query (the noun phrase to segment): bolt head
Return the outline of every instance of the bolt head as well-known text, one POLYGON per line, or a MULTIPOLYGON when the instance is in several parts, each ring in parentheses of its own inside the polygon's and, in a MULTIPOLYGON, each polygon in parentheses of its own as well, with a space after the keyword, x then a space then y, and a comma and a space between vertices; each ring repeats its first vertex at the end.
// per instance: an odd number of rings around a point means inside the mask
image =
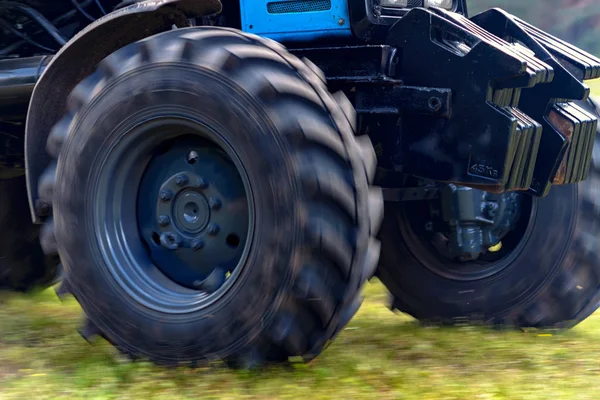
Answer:
POLYGON ((441 110, 443 104, 442 100, 438 97, 431 97, 428 101, 428 105, 431 111, 437 112, 441 110))
POLYGON ((187 176, 182 174, 183 175, 178 175, 175 179, 176 184, 180 186, 186 185, 187 184, 189 180, 187 176))
POLYGON ((160 241, 162 246, 170 250, 175 250, 179 248, 181 243, 181 239, 177 234, 170 232, 165 232, 160 235, 160 241))
POLYGON ((166 226, 170 224, 170 217, 166 215, 161 215, 158 217, 158 221, 159 225, 164 226, 166 226))
POLYGON ((216 235, 218 234, 220 230, 220 226, 217 224, 213 223, 208 226, 207 230, 210 235, 216 235))
POLYGON ((161 200, 166 202, 171 200, 173 198, 173 194, 172 191, 168 190, 162 190, 159 195, 161 200))
POLYGON ((209 186, 207 181, 203 178, 202 177, 198 177, 196 180, 196 187, 201 189, 205 189, 209 186))
POLYGON ((194 239, 191 243, 191 248, 195 251, 197 251, 203 248, 205 244, 204 240, 200 239, 194 239))
POLYGON ((212 196, 209 200, 209 205, 211 209, 216 210, 221 208, 222 204, 221 200, 217 198, 213 197, 212 196))

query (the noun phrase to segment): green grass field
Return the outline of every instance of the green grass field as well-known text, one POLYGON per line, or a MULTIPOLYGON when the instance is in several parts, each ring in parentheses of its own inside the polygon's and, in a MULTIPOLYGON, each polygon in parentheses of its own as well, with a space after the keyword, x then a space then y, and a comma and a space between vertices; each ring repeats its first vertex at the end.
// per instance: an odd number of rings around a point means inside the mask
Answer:
MULTIPOLYGON (((554 335, 531 332, 499 332, 481 328, 466 327, 447 329, 418 327, 409 317, 394 314, 385 307, 387 294, 381 284, 375 282, 366 287, 366 301, 356 317, 330 348, 312 363, 273 368, 258 372, 232 371, 219 366, 197 369, 162 369, 146 363, 131 363, 123 359, 103 340, 91 347, 75 331, 81 320, 81 311, 73 298, 61 303, 50 289, 35 295, 0 294, 0 399, 84 398, 95 399, 253 398, 380 399, 600 399, 600 311, 571 331, 554 335)), ((600 96, 600 80, 591 84, 600 96)))
POLYGON ((117 356, 111 347, 102 341, 92 346, 86 343, 75 331, 82 315, 73 298, 61 303, 51 290, 32 296, 4 294, 0 299, 0 399, 84 398, 89 399, 140 399, 209 398, 220 399, 239 398, 262 399, 291 398, 340 399, 596 399, 600 398, 600 314, 596 314, 569 332, 554 335, 531 332, 498 332, 482 328, 464 327, 449 329, 419 327, 408 317, 393 314, 385 307, 386 293, 381 284, 374 282, 366 288, 366 301, 357 316, 333 344, 318 358, 309 364, 270 368, 259 372, 232 371, 220 366, 197 369, 162 369, 146 363, 131 363, 117 356))

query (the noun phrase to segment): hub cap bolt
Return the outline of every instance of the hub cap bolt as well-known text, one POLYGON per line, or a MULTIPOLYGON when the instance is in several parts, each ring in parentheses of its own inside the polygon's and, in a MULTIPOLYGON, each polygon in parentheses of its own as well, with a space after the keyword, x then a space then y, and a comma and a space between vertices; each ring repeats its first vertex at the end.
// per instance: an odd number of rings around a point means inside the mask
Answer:
POLYGON ((220 227, 218 224, 214 224, 214 223, 209 225, 207 230, 210 235, 216 235, 220 231, 220 227))
POLYGON ((221 208, 222 204, 220 199, 213 197, 212 196, 209 200, 209 205, 211 209, 217 210, 221 208))
POLYGON ((196 239, 191 242, 191 246, 194 251, 197 251, 203 248, 205 244, 203 240, 201 239, 196 239))
POLYGON ((201 189, 205 189, 208 187, 208 183, 204 178, 200 177, 196 179, 196 186, 201 189))
POLYGON ((175 180, 176 184, 180 186, 182 186, 188 183, 188 177, 185 175, 178 175, 175 180))
POLYGON ((160 241, 162 246, 170 250, 174 250, 178 249, 181 243, 181 238, 176 234, 171 232, 167 232, 160 235, 160 241))
POLYGON ((158 221, 159 225, 164 226, 169 225, 170 223, 170 218, 166 215, 161 215, 158 217, 158 221))
POLYGON ((165 202, 171 200, 173 196, 173 193, 169 190, 162 190, 160 193, 160 199, 165 202))

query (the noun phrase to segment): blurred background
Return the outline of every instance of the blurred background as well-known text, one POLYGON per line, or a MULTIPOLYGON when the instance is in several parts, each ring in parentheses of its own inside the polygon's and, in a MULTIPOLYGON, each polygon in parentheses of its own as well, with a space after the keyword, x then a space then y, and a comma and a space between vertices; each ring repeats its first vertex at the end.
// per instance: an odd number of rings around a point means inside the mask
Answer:
POLYGON ((600 0, 469 0, 469 11, 472 16, 493 7, 500 7, 513 14, 564 40, 575 44, 583 49, 596 55, 600 54, 600 0))

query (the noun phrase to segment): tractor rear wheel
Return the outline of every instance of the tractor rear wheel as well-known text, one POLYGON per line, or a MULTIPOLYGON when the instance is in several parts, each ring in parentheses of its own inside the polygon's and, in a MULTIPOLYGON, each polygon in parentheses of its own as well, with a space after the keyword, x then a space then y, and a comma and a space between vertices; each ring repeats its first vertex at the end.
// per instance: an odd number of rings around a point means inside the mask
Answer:
POLYGON ((431 206, 417 202, 391 203, 385 205, 386 218, 380 233, 382 244, 381 257, 377 275, 392 294, 391 308, 408 314, 419 320, 436 324, 481 323, 501 326, 547 328, 569 328, 582 321, 595 311, 600 304, 600 249, 598 245, 600 234, 600 159, 600 135, 598 133, 594 150, 593 163, 587 180, 577 184, 553 187, 547 197, 540 199, 521 194, 520 216, 516 228, 506 236, 505 244, 500 251, 474 261, 451 261, 434 247, 427 238, 432 225, 419 219, 429 212, 431 206))
POLYGON ((330 95, 319 72, 291 55, 277 43, 231 29, 200 27, 170 31, 127 46, 106 58, 93 74, 76 86, 68 102, 69 112, 52 130, 47 149, 57 159, 40 180, 40 197, 52 199, 54 217, 46 223, 42 241, 47 252, 59 252, 64 269, 64 284, 59 293, 72 293, 88 316, 83 337, 102 336, 126 354, 169 365, 221 360, 246 366, 298 356, 306 360, 316 356, 349 321, 361 304, 360 288, 375 270, 380 246, 374 238, 383 210, 382 193, 371 186, 376 159, 370 141, 355 139, 353 110, 344 97, 330 95))
POLYGON ((0 225, 4 231, 0 243, 0 289, 5 289, 17 291, 28 291, 38 288, 42 289, 51 284, 56 278, 58 261, 56 256, 45 256, 39 241, 40 226, 32 224, 28 203, 25 176, 0 180, 0 225))

